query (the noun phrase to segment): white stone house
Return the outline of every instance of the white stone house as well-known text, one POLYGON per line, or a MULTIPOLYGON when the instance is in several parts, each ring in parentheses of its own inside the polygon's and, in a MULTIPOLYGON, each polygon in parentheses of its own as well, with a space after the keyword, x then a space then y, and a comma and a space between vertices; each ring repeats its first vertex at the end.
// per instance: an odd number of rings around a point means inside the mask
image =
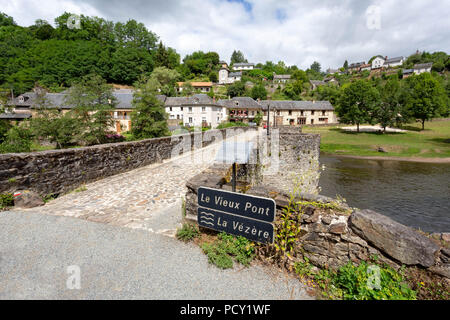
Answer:
POLYGON ((277 126, 297 126, 314 124, 328 124, 339 123, 333 106, 327 101, 283 101, 265 100, 260 102, 264 111, 263 123, 267 123, 267 111, 269 106, 270 108, 269 122, 272 127, 275 124, 277 126))
POLYGON ((431 63, 418 64, 414 65, 413 70, 414 70, 414 74, 419 75, 426 72, 431 72, 432 67, 433 63, 429 62, 431 63))
POLYGON ((405 59, 403 56, 399 56, 401 57, 397 57, 388 59, 385 60, 384 65, 385 68, 389 68, 400 66, 404 63, 405 59))
POLYGON ((168 97, 165 102, 165 109, 169 116, 169 120, 178 120, 183 123, 183 125, 191 127, 197 127, 208 126, 215 128, 222 122, 226 120, 227 117, 225 108, 215 103, 215 101, 205 94, 197 94, 190 97, 168 97))
POLYGON ((228 65, 224 62, 222 62, 222 66, 219 71, 219 76, 218 83, 221 84, 231 84, 242 79, 242 71, 234 72, 230 72, 228 65))
POLYGON ((382 68, 386 60, 386 58, 381 56, 380 54, 373 59, 371 65, 373 66, 370 68, 375 69, 377 69, 382 68))

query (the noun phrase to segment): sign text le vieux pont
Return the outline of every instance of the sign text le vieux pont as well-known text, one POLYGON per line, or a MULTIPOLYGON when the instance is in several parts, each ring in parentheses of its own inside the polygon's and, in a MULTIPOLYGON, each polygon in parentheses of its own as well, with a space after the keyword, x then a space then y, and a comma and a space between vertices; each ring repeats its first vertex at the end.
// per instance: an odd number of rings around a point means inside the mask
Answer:
POLYGON ((203 187, 198 188, 198 224, 203 227, 209 228, 218 231, 222 231, 231 234, 244 237, 250 240, 265 243, 273 243, 274 235, 274 228, 272 224, 275 218, 275 201, 269 198, 265 198, 203 187))

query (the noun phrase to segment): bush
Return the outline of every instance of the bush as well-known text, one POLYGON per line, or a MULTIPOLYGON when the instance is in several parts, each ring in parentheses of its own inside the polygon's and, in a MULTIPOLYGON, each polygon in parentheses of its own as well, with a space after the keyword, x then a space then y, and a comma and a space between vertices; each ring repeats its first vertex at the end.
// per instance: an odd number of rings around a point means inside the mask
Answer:
POLYGON ((18 126, 13 126, 7 132, 3 142, 0 145, 0 153, 10 153, 29 152, 31 151, 32 143, 32 138, 33 136, 29 129, 18 126))
POLYGON ((217 129, 221 129, 233 127, 248 127, 248 125, 247 123, 239 122, 226 122, 219 124, 217 127, 217 129))
POLYGON ((334 277, 333 284, 344 291, 343 298, 353 300, 415 300, 416 296, 415 291, 411 290, 405 282, 402 274, 396 271, 387 265, 383 266, 377 266, 380 271, 380 279, 379 288, 370 288, 367 284, 371 273, 367 271, 369 266, 366 262, 362 262, 359 266, 354 266, 350 261, 348 264, 340 268, 334 277))
POLYGON ((9 193, 3 193, 5 194, 0 194, 0 209, 3 209, 9 207, 14 206, 14 198, 13 194, 9 193))

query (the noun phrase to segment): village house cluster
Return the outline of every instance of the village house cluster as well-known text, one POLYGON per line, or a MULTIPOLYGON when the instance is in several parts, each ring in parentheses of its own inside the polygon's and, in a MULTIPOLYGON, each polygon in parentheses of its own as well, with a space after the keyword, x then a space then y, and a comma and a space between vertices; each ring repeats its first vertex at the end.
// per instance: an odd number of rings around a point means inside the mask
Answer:
MULTIPOLYGON (((348 66, 348 72, 379 71, 386 69, 400 67, 403 65, 406 60, 406 58, 402 56, 392 58, 388 58, 387 56, 376 55, 372 60, 371 63, 366 63, 365 61, 359 62, 350 63, 348 66)), ((415 64, 412 69, 402 69, 402 73, 404 78, 414 74, 418 75, 425 72, 431 72, 431 70, 433 65, 432 61, 431 63, 415 64)), ((327 74, 343 74, 344 72, 338 69, 331 69, 331 68, 327 70, 327 74)))
MULTIPOLYGON (((259 112, 262 117, 262 125, 267 124, 268 109, 270 125, 280 126, 284 125, 297 126, 308 124, 321 124, 338 123, 334 108, 328 101, 277 101, 269 100, 257 101, 249 97, 239 97, 217 100, 201 93, 186 97, 168 97, 164 95, 157 95, 158 100, 163 104, 168 115, 168 123, 170 127, 176 127, 182 125, 188 127, 208 127, 215 128, 220 124, 227 121, 236 122, 253 123, 259 112)), ((129 131, 132 125, 131 113, 133 112, 133 89, 116 89, 113 93, 117 101, 112 115, 115 123, 114 130, 118 133, 129 131)), ((13 121, 18 121, 36 116, 37 110, 37 93, 33 91, 22 94, 9 102, 11 111, 2 115, 13 121)), ((68 112, 72 107, 64 102, 66 93, 46 93, 46 99, 51 107, 57 108, 62 112, 68 112)))

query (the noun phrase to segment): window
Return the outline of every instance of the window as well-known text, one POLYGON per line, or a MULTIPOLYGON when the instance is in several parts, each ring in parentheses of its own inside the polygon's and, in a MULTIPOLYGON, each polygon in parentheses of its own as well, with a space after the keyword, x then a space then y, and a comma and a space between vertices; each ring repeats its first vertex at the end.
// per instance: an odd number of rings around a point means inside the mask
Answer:
POLYGON ((188 111, 189 109, 189 112, 192 112, 192 107, 189 107, 188 111))
POLYGON ((172 111, 172 107, 170 107, 169 110, 172 111))
POLYGON ((297 124, 302 125, 306 124, 306 118, 298 118, 297 120, 297 124))
POLYGON ((322 116, 325 116, 326 115, 326 111, 322 111, 322 116))
POLYGON ((311 113, 311 115, 314 115, 314 110, 312 110, 311 113))
POLYGON ((206 107, 202 107, 202 112, 206 112, 206 107))
POLYGON ((183 111, 183 107, 181 107, 181 111, 183 111))
POLYGON ((189 117, 189 123, 192 123, 192 117, 189 117))
POLYGON ((326 122, 327 123, 328 122, 328 118, 319 118, 319 122, 326 122))
POLYGON ((292 110, 289 110, 288 113, 290 115, 292 115, 292 110))

